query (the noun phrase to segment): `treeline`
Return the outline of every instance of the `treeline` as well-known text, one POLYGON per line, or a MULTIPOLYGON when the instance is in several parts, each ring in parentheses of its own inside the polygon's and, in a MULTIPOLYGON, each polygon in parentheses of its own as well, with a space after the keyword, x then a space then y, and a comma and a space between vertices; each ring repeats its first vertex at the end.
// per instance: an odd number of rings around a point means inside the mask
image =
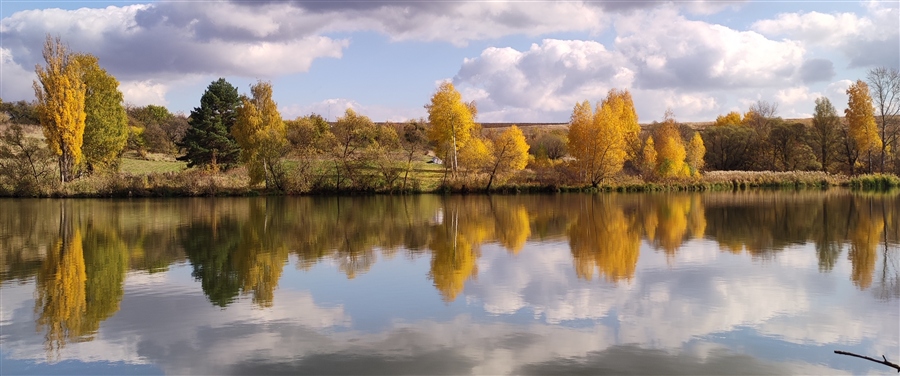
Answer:
MULTIPOLYGON (((708 188, 703 172, 721 170, 764 171, 820 171, 825 174, 900 173, 900 156, 896 153, 900 128, 900 76, 895 69, 880 68, 869 71, 867 82, 858 81, 847 90, 849 101, 845 116, 840 118, 827 98, 817 98, 812 125, 786 122, 777 116, 777 105, 759 100, 744 115, 734 112, 718 117, 713 125, 699 130, 678 122, 670 109, 662 122, 641 126, 629 91, 613 89, 593 107, 588 101, 576 104, 567 127, 527 127, 524 131, 515 125, 485 129, 476 121, 478 110, 475 102, 465 102, 450 82, 440 85, 426 106, 429 118, 397 123, 378 123, 350 109, 332 123, 314 113, 291 120, 283 119, 274 100, 272 83, 260 81, 250 87, 250 94, 242 94, 224 78, 211 82, 190 115, 172 114, 163 106, 125 107, 117 79, 101 68, 96 56, 69 52, 59 38, 48 38, 44 47, 45 66, 36 67, 35 102, 0 103, 5 129, 0 136, 0 195, 30 196, 170 195, 275 193, 473 191, 574 188, 636 185, 708 188), (156 153, 187 163, 188 170, 178 173, 149 173, 119 170, 123 155, 146 160, 156 153), (38 123, 43 134, 42 143, 20 124, 38 123)), ((891 176, 877 181, 900 186, 900 180, 891 176)))

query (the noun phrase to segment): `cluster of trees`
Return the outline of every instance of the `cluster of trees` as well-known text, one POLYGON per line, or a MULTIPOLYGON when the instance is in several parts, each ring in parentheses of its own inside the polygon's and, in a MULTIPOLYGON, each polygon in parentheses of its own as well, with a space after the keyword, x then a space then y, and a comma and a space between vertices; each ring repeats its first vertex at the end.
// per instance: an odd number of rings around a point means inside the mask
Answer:
POLYGON ((612 89, 593 111, 588 100, 576 105, 573 111, 569 130, 568 149, 574 160, 573 166, 583 181, 596 187, 603 181, 619 174, 628 161, 647 180, 697 177, 703 165, 705 150, 703 140, 698 132, 688 133, 687 140, 677 124, 671 111, 667 111, 664 123, 653 123, 648 129, 642 131, 629 91, 612 89))
POLYGON ((246 165, 251 186, 264 183, 267 189, 297 192, 308 190, 414 190, 418 181, 409 178, 417 159, 431 150, 445 166, 444 185, 449 180, 491 188, 495 183, 505 181, 530 165, 538 183, 598 185, 625 172, 649 181, 698 178, 702 170, 817 170, 855 174, 861 171, 900 172, 900 155, 896 152, 900 135, 900 75, 896 69, 879 68, 868 71, 867 82, 857 81, 847 91, 850 101, 842 119, 827 98, 817 98, 812 124, 792 123, 777 117, 777 105, 759 100, 743 115, 735 111, 718 117, 713 125, 698 131, 676 121, 670 109, 662 122, 641 127, 629 91, 613 89, 594 107, 587 101, 575 105, 568 129, 542 129, 526 133, 514 125, 501 130, 484 130, 475 120, 478 112, 475 102, 465 102, 450 82, 442 83, 426 106, 428 118, 397 124, 378 124, 350 109, 332 123, 315 114, 284 121, 273 98, 272 83, 261 81, 251 86, 249 95, 240 95, 235 87, 222 78, 210 84, 189 116, 172 114, 163 106, 125 107, 117 80, 100 67, 96 56, 69 52, 59 38, 47 38, 44 48, 45 66, 36 66, 35 102, 0 103, 11 126, 3 133, 0 148, 0 178, 26 188, 42 184, 57 172, 62 183, 88 172, 114 170, 126 149, 145 155, 149 152, 170 154, 192 166, 218 171, 246 165), (48 150, 28 138, 18 123, 40 122, 48 150), (547 166, 557 172, 548 183, 542 180, 547 166), (55 168, 46 162, 55 157, 55 168))
POLYGON ((859 80, 847 88, 848 106, 841 118, 829 99, 824 97, 816 99, 813 117, 810 124, 786 121, 776 116, 777 105, 759 100, 744 114, 733 112, 718 117, 713 125, 702 131, 708 149, 706 161, 707 168, 719 170, 769 170, 774 171, 813 170, 854 175, 860 172, 900 173, 900 155, 896 152, 900 135, 900 74, 897 69, 877 68, 868 71, 866 82, 859 80))
POLYGON ((15 182, 14 187, 26 192, 37 186, 52 183, 52 175, 58 172, 58 181, 67 182, 79 176, 96 172, 116 170, 123 152, 130 149, 143 154, 147 152, 172 153, 178 152, 173 142, 182 137, 186 128, 186 117, 172 114, 163 106, 126 107, 116 78, 100 67, 98 59, 94 55, 70 52, 59 38, 47 37, 43 51, 46 66, 36 66, 37 81, 33 85, 36 98, 34 102, 21 101, 10 103, 0 102, 0 110, 4 115, 2 121, 10 124, 0 137, 0 179, 15 182), (47 149, 42 148, 41 143, 29 137, 22 125, 40 124, 47 149), (56 167, 51 166, 51 158, 56 160, 56 167))

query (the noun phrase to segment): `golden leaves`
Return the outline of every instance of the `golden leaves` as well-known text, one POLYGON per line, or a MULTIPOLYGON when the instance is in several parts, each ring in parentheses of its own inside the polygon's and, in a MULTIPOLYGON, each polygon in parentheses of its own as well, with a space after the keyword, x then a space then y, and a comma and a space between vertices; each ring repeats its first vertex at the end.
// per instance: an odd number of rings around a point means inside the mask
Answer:
POLYGON ((78 62, 63 44, 60 38, 53 39, 48 35, 44 46, 43 55, 47 67, 36 66, 35 70, 38 78, 33 85, 38 104, 37 109, 44 135, 50 149, 59 157, 60 177, 63 182, 71 180, 82 155, 82 147, 85 124, 85 85, 81 78, 78 62))
POLYGON ((459 167, 459 153, 468 146, 471 139, 479 137, 479 128, 474 121, 474 103, 468 104, 463 102, 460 94, 450 82, 444 82, 432 97, 430 104, 426 106, 429 114, 428 119, 431 125, 427 132, 428 139, 435 144, 435 152, 451 169, 455 173, 459 167))
POLYGON ((868 86, 865 82, 857 79, 857 82, 851 85, 846 92, 848 96, 848 106, 845 110, 845 115, 851 136, 855 142, 859 151, 864 153, 882 148, 882 141, 879 136, 874 116, 874 109, 868 86))
POLYGON ((237 109, 237 120, 232 130, 232 135, 241 147, 241 158, 248 166, 251 185, 265 181, 267 188, 275 181, 275 165, 285 153, 285 148, 287 144, 285 125, 272 98, 272 86, 270 82, 260 81, 256 84, 251 86, 252 97, 242 97, 242 106, 237 109))
POLYGON ((628 90, 620 91, 612 89, 604 100, 597 105, 596 112, 591 112, 588 101, 576 105, 573 111, 569 132, 569 149, 575 160, 576 166, 586 181, 597 187, 602 180, 612 177, 621 170, 626 158, 633 157, 637 153, 635 145, 640 128, 637 121, 637 116, 628 90))

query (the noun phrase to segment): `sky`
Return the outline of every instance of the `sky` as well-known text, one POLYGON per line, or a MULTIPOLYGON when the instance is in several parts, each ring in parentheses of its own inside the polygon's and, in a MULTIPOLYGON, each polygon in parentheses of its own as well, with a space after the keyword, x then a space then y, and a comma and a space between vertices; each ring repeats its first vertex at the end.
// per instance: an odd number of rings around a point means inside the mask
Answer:
POLYGON ((812 116, 815 98, 828 97, 840 113, 847 105, 846 88, 875 67, 900 68, 900 1, 602 1, 562 1, 284 0, 78 1, 0 0, 0 96, 4 101, 33 100, 34 66, 44 63, 41 53, 47 35, 61 37, 71 50, 96 55, 102 67, 118 78, 126 103, 139 106, 153 104, 188 114, 211 82, 223 76, 245 94, 257 80, 271 81, 281 115, 288 120, 314 112, 333 120, 350 108, 377 121, 398 121, 428 117, 424 107, 441 82, 450 80, 466 100, 477 102, 479 122, 567 122, 576 103, 586 100, 597 104, 611 88, 630 90, 641 123, 661 120, 669 108, 678 121, 710 121, 730 111, 744 112, 758 99, 777 104, 779 117, 796 118, 812 116))

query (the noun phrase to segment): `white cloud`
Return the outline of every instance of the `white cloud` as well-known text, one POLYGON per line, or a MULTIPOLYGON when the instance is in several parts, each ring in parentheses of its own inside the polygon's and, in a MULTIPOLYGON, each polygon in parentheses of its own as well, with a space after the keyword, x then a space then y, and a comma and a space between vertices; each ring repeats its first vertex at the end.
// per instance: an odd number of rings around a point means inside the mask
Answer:
POLYGON ((511 48, 488 48, 478 57, 465 60, 454 80, 464 91, 477 93, 484 99, 478 102, 488 114, 505 108, 526 109, 554 112, 569 111, 574 104, 586 99, 601 98, 613 87, 630 87, 634 75, 620 54, 607 50, 602 44, 593 41, 544 39, 540 45, 534 43, 528 51, 521 52, 511 48))
POLYGON ((32 84, 36 77, 34 71, 30 71, 25 69, 19 64, 15 62, 9 49, 4 48, 0 48, 0 81, 2 81, 2 85, 0 85, 0 97, 7 101, 29 98, 34 98, 34 93, 32 84))
MULTIPOLYGON (((18 12, 0 21, 0 28, 4 36, 4 47, 8 49, 16 62, 27 65, 42 63, 41 52, 36 46, 42 46, 46 35, 63 35, 72 50, 94 54, 108 71, 121 79, 139 81, 176 79, 185 74, 209 74, 267 78, 279 75, 307 71, 313 60, 324 57, 339 58, 350 42, 316 35, 278 35, 279 38, 266 38, 277 31, 265 17, 257 18, 233 8, 229 14, 221 14, 215 25, 225 29, 249 33, 249 38, 237 32, 214 37, 206 36, 201 18, 183 19, 189 15, 166 13, 173 3, 160 3, 152 5, 138 5, 97 9, 84 8, 73 11, 50 9, 18 12)), ((210 3, 179 3, 190 5, 202 4, 204 13, 211 11, 210 3)))
POLYGON ((900 10, 890 2, 870 2, 866 7, 868 14, 863 16, 851 13, 837 13, 827 14, 814 11, 810 12, 783 13, 772 19, 756 21, 751 28, 767 36, 781 36, 812 45, 840 51, 849 61, 851 67, 894 66, 900 65, 900 29, 897 21, 900 17, 900 10))
POLYGON ((125 81, 120 83, 119 89, 123 94, 125 102, 139 106, 143 106, 151 104, 163 106, 167 104, 165 97, 168 87, 167 85, 149 80, 141 81, 125 81))
POLYGON ((426 116, 424 109, 396 108, 374 105, 365 105, 351 99, 343 98, 332 98, 306 105, 289 105, 281 107, 280 111, 284 119, 292 119, 314 113, 318 114, 324 117, 328 120, 333 121, 339 117, 343 116, 347 109, 352 109, 358 113, 366 116, 375 121, 384 121, 401 122, 426 116))
POLYGON ((636 86, 640 88, 676 88, 683 90, 735 89, 783 84, 786 79, 790 79, 803 62, 804 48, 798 43, 790 41, 773 41, 753 31, 739 31, 720 25, 686 19, 671 8, 663 8, 652 11, 649 15, 633 15, 616 21, 616 49, 629 60, 636 70, 636 86))

